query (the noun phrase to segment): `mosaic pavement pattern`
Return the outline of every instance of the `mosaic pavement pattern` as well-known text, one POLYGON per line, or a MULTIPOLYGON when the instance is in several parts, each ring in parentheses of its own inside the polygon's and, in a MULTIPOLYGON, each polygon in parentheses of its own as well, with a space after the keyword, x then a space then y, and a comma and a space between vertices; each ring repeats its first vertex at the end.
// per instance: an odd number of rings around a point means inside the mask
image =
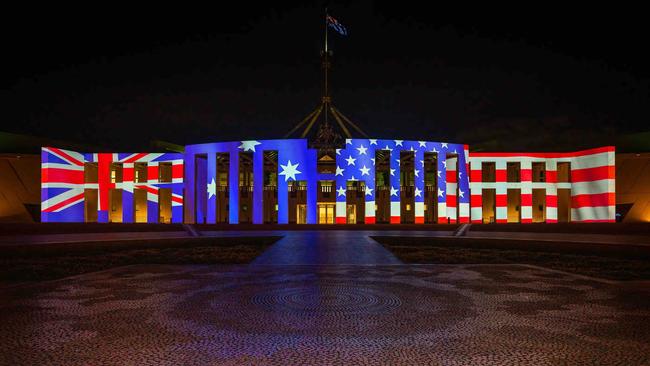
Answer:
POLYGON ((527 266, 506 265, 354 266, 129 266, 28 287, 4 289, 0 301, 0 365, 168 365, 251 364, 284 365, 304 364, 515 365, 650 365, 650 290, 641 286, 622 286, 527 266))

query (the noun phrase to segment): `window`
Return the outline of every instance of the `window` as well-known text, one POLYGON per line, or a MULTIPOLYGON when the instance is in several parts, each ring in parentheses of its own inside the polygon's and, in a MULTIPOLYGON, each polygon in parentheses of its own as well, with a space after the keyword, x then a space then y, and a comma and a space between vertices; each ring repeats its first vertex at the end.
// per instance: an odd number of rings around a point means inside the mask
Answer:
POLYGON ((496 182, 496 163, 494 162, 483 162, 481 166, 482 172, 482 182, 496 182))
POLYGON ((147 163, 135 163, 134 166, 134 172, 135 182, 138 183, 146 183, 148 178, 147 177, 147 163))
POLYGON ((111 175, 110 180, 111 178, 111 183, 116 183, 116 172, 115 170, 111 170, 111 175))
POLYGON ((520 182, 520 163, 518 162, 508 162, 507 165, 507 182, 520 182))
POLYGON ((571 167, 571 163, 569 162, 558 162, 557 165, 557 182, 563 183, 567 183, 571 182, 571 173, 570 175, 571 167))
POLYGON ((84 182, 87 183, 97 183, 98 181, 98 167, 97 163, 85 163, 84 166, 84 182))
POLYGON ((217 174, 218 176, 218 181, 219 186, 223 187, 227 187, 228 185, 228 173, 222 172, 217 174))
POLYGON ((163 162, 159 163, 159 182, 172 182, 172 163, 170 162, 163 162))
POLYGON ((532 165, 532 182, 545 182, 545 162, 533 162, 532 165))
POLYGON ((410 204, 406 204, 406 211, 410 211, 411 209, 411 205, 410 204))

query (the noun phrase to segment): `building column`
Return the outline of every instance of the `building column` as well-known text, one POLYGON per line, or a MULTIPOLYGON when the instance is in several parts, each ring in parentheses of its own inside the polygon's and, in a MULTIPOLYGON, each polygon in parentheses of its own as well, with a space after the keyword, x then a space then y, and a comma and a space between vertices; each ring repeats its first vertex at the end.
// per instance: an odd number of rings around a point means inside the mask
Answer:
POLYGON ((123 219, 122 217, 124 223, 132 223, 135 221, 134 218, 134 163, 123 163, 122 198, 122 211, 123 219))
POLYGON ((471 194, 470 190, 468 169, 469 171, 468 154, 469 156, 468 145, 463 145, 463 153, 459 155, 458 168, 458 195, 459 223, 470 223, 470 198, 471 194))
POLYGON ((390 171, 394 171, 394 174, 390 176, 390 224, 397 224, 401 223, 401 208, 400 204, 401 188, 400 176, 401 172, 400 162, 401 156, 400 151, 396 146, 390 153, 390 171))
POLYGON ((195 210, 195 200, 196 194, 195 189, 196 185, 195 183, 197 178, 195 174, 195 154, 187 152, 184 155, 184 177, 183 182, 184 190, 183 205, 184 219, 185 223, 196 223, 195 210))
POLYGON ((495 219, 496 223, 507 223, 508 214, 507 209, 507 165, 505 160, 500 159, 495 162, 496 172, 496 217, 495 219))
MULTIPOLYGON (((343 173, 335 176, 335 181, 334 194, 336 195, 335 218, 335 224, 347 224, 346 209, 347 200, 346 202, 347 188, 347 181, 343 173)), ((348 166, 343 156, 346 150, 340 150, 336 157, 336 162, 337 166, 345 170, 353 168, 353 166, 348 166)))
POLYGON ((239 149, 231 149, 230 153, 229 176, 229 224, 239 224, 239 197, 240 193, 239 184, 239 149))
POLYGON ((159 162, 148 162, 147 165, 147 223, 159 223, 159 199, 158 188, 153 185, 159 182, 159 162))
POLYGON ((113 153, 99 153, 98 156, 98 201, 98 223, 107 223, 109 220, 109 190, 114 187, 110 180, 110 166, 113 160, 113 153))
POLYGON ((458 157, 446 157, 446 178, 447 182, 446 187, 446 210, 448 222, 451 224, 455 224, 457 221, 458 212, 457 209, 457 167, 458 157))
POLYGON ((470 161, 470 178, 471 202, 471 223, 483 223, 482 198, 482 165, 481 161, 470 161))
POLYGON ((206 205, 207 209, 206 218, 207 216, 206 222, 209 224, 216 224, 217 196, 218 192, 217 191, 217 155, 215 152, 209 152, 207 155, 207 170, 206 179, 207 199, 207 203, 206 205))
POLYGON ((447 168, 446 153, 442 151, 437 154, 437 188, 438 216, 438 223, 448 223, 446 204, 447 180, 447 168))
POLYGON ((415 223, 418 224, 424 224, 424 207, 425 185, 424 155, 424 149, 417 149, 414 154, 414 161, 415 177, 415 195, 414 193, 415 223))
POLYGON ((253 196, 252 200, 253 204, 252 211, 253 209, 253 224, 262 224, 264 221, 264 204, 263 200, 264 194, 264 150, 258 150, 253 153, 253 196))
POLYGON ((521 219, 521 223, 532 223, 533 219, 532 212, 532 162, 530 159, 526 159, 520 162, 521 201, 520 211, 521 219))
POLYGON ((546 189, 545 191, 546 195, 546 218, 545 223, 558 223, 558 212, 557 189, 557 161, 554 159, 547 159, 546 162, 546 185, 545 183, 546 189))
POLYGON ((307 213, 306 222, 308 224, 318 224, 317 209, 318 187, 317 160, 318 158, 316 149, 307 149, 307 155, 305 159, 307 164, 304 169, 307 174, 307 181, 306 204, 307 213))
POLYGON ((183 216, 185 200, 184 193, 184 161, 180 159, 172 161, 172 223, 183 223, 184 218, 183 216))

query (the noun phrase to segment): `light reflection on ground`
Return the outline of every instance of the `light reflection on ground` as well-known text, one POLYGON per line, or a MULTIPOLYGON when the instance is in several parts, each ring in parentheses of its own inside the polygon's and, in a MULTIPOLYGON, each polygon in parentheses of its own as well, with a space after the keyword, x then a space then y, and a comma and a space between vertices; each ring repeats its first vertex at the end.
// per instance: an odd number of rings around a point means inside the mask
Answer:
POLYGON ((617 285, 527 266, 505 265, 437 265, 425 266, 407 265, 273 266, 131 266, 23 288, 4 290, 0 304, 0 364, 120 364, 234 364, 447 364, 451 365, 508 364, 536 365, 581 364, 613 364, 640 365, 650 363, 650 294, 646 288, 617 285))

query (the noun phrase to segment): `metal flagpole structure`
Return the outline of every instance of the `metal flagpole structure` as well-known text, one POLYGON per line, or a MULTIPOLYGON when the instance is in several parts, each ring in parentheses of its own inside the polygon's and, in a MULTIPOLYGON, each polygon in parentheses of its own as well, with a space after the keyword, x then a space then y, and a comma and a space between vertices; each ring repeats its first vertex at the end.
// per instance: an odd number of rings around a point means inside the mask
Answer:
POLYGON ((324 22, 324 48, 322 53, 323 81, 323 94, 320 104, 285 135, 285 138, 289 138, 295 133, 302 129, 302 132, 299 134, 300 138, 310 138, 310 133, 315 126, 318 126, 314 138, 310 139, 310 146, 322 149, 333 149, 345 145, 341 134, 347 138, 353 138, 350 131, 353 130, 360 135, 367 138, 369 136, 333 105, 330 95, 329 75, 330 63, 330 51, 328 43, 328 33, 331 22, 338 23, 329 16, 327 7, 325 7, 324 22), (340 134, 329 124, 329 117, 330 113, 334 118, 334 120, 340 129, 340 134), (316 122, 322 117, 322 122, 316 122))

